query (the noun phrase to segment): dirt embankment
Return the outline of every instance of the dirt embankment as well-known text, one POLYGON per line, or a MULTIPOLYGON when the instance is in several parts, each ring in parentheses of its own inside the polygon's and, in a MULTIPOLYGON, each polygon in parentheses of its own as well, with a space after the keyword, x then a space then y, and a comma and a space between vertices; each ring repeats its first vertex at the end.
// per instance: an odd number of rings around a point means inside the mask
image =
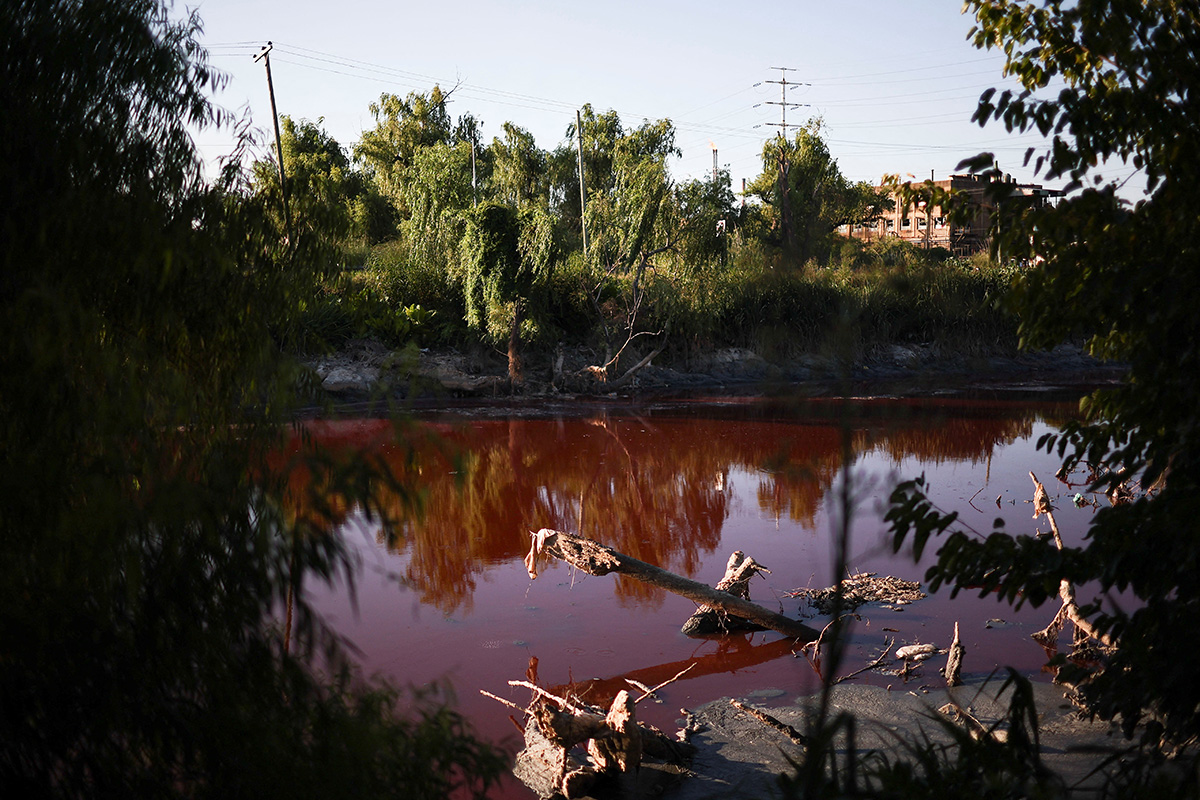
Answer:
POLYGON ((562 350, 548 357, 526 357, 521 386, 510 381, 504 354, 490 351, 463 352, 447 348, 390 350, 376 340, 352 340, 335 353, 302 358, 321 390, 313 401, 363 407, 392 400, 438 404, 465 398, 532 398, 682 396, 702 394, 767 395, 786 392, 812 395, 919 393, 994 386, 1073 387, 1116 381, 1124 370, 1087 357, 1078 346, 1062 345, 1050 351, 1030 353, 962 353, 927 345, 891 345, 850 363, 818 352, 784 360, 768 360, 745 348, 726 348, 671 361, 661 358, 644 366, 618 388, 599 380, 587 367, 596 362, 595 354, 582 350, 562 350))

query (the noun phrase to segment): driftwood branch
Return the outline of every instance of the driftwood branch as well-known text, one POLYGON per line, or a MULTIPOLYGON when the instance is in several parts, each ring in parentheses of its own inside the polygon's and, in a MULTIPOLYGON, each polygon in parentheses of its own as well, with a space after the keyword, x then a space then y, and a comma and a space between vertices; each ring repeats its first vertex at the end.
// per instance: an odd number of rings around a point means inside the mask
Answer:
MULTIPOLYGON (((668 680, 662 682, 650 688, 642 688, 643 694, 634 701, 635 705, 648 697, 653 696, 654 692, 676 681, 693 669, 696 665, 693 663, 668 680)), ((631 679, 630 683, 635 683, 631 679)))
POLYGON ((948 687, 962 686, 961 670, 965 649, 961 642, 958 622, 955 621, 953 640, 949 648, 944 676, 948 687))
POLYGON ((728 614, 745 619, 790 637, 807 640, 815 639, 818 634, 814 629, 802 623, 766 609, 727 592, 716 590, 701 583, 675 574, 579 536, 549 529, 543 529, 534 534, 533 548, 526 561, 531 577, 535 577, 537 558, 543 553, 553 556, 591 575, 600 576, 615 572, 646 582, 687 598, 699 604, 719 609, 728 614))
MULTIPOLYGON (((516 756, 514 774, 543 799, 559 796, 570 798, 583 797, 599 776, 606 773, 621 776, 635 775, 645 755, 678 764, 684 760, 686 749, 655 727, 636 720, 636 702, 627 690, 618 692, 607 711, 546 691, 531 681, 513 680, 508 685, 529 688, 534 694, 531 704, 524 712, 528 719, 524 728, 525 748, 516 756), (577 758, 572 749, 586 743, 587 760, 577 758)), ((484 695, 512 708, 516 705, 485 690, 484 695)))
POLYGON ((744 711, 770 727, 784 734, 796 744, 806 745, 808 741, 806 737, 792 726, 782 722, 774 717, 759 710, 746 705, 735 699, 731 699, 730 704, 744 711))
POLYGON ((885 649, 875 660, 863 667, 853 672, 832 681, 832 685, 836 685, 846 681, 850 680, 859 675, 876 668, 882 665, 889 654, 894 643, 894 639, 889 638, 887 642, 885 649))
MULTIPOLYGON (((682 626, 682 632, 690 636, 732 632, 736 630, 761 630, 762 626, 737 617, 731 617, 722 610, 706 604, 700 607, 682 626)), ((742 552, 737 549, 728 559, 725 574, 715 587, 717 591, 726 592, 744 600, 750 601, 749 582, 759 572, 770 574, 770 570, 742 552)))
POLYGON ((512 702, 480 688, 480 694, 503 704, 517 711, 524 713, 526 709, 512 702))
MULTIPOLYGON (((1107 647, 1113 647, 1117 644, 1112 637, 1097 630, 1080 612, 1077 602, 1074 583, 1063 578, 1060 582, 1060 597, 1063 603, 1062 610, 1079 631, 1096 640, 1107 647)), ((1034 518, 1043 514, 1047 517, 1056 547, 1061 551, 1065 547, 1044 486, 1030 470, 1029 475, 1035 487, 1034 503, 1035 507, 1034 518)), ((1061 623, 1057 615, 1055 620, 1044 630, 1033 635, 1036 640, 1044 644, 1047 640, 1052 641, 1051 633, 1056 622, 1061 623)))

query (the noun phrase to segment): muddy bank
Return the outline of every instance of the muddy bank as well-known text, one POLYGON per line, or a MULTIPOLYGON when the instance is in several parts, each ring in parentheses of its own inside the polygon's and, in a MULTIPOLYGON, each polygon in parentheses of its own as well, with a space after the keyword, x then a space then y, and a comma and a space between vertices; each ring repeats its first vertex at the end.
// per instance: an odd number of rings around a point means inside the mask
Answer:
POLYGON ((850 364, 822 354, 809 354, 785 361, 769 361, 745 348, 727 348, 668 363, 651 362, 617 390, 597 381, 579 378, 595 355, 582 350, 561 352, 562 358, 526 358, 523 384, 515 387, 508 377, 504 354, 486 351, 462 352, 451 349, 390 350, 375 340, 352 340, 338 352, 301 359, 315 377, 313 405, 328 403, 365 409, 397 401, 433 405, 469 399, 543 398, 547 399, 579 397, 615 398, 689 396, 717 394, 730 396, 788 394, 815 396, 849 393, 871 395, 896 393, 910 395, 977 389, 1049 391, 1057 387, 1067 390, 1118 381, 1124 369, 1087 357, 1079 346, 1065 344, 1050 351, 1027 353, 958 353, 924 345, 892 345, 850 364))
MULTIPOLYGON (((710 798, 773 796, 780 774, 795 772, 787 760, 801 758, 803 747, 724 698, 691 710, 689 741, 697 748, 687 777, 675 780, 663 796, 672 800, 706 800, 710 798)), ((905 757, 908 744, 926 739, 943 745, 952 741, 939 709, 953 699, 989 727, 1006 717, 1011 690, 1001 693, 1003 678, 978 677, 955 689, 929 689, 904 686, 893 688, 847 684, 835 686, 832 695, 832 713, 850 712, 857 720, 855 751, 860 760, 873 750, 894 759, 905 757)), ((1078 794, 1091 794, 1103 781, 1103 773, 1094 773, 1124 741, 1108 724, 1083 720, 1063 697, 1062 687, 1033 683, 1042 758, 1046 766, 1078 794)), ((764 704, 771 691, 759 691, 741 701, 751 708, 758 707, 777 720, 804 733, 816 708, 817 697, 777 697, 764 704)), ((839 761, 848 756, 849 744, 844 735, 838 739, 839 761)))

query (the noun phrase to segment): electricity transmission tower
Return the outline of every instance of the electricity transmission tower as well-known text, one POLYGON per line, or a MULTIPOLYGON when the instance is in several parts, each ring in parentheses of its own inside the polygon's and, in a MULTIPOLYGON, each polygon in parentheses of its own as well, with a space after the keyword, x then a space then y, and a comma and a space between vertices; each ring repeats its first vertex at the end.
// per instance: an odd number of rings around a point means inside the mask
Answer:
POLYGON ((779 170, 777 195, 778 193, 780 220, 780 235, 785 252, 794 252, 794 237, 789 192, 788 131, 787 112, 789 108, 805 107, 809 104, 790 103, 787 99, 788 86, 807 86, 812 85, 788 81, 786 75, 791 68, 783 67, 770 67, 781 71, 781 79, 765 82, 780 85, 782 98, 778 101, 767 101, 766 104, 779 105, 781 113, 781 122, 768 124, 779 128, 778 136, 779 170))
POLYGON ((787 121, 787 109, 792 108, 808 107, 809 104, 789 103, 787 99, 787 91, 789 86, 812 86, 807 83, 789 82, 785 74, 789 71, 795 71, 794 69, 785 67, 771 67, 770 69, 781 71, 781 79, 765 81, 767 83, 781 85, 781 101, 766 101, 767 104, 780 106, 781 118, 780 123, 766 123, 772 126, 780 128, 780 135, 786 140, 789 125, 787 121))

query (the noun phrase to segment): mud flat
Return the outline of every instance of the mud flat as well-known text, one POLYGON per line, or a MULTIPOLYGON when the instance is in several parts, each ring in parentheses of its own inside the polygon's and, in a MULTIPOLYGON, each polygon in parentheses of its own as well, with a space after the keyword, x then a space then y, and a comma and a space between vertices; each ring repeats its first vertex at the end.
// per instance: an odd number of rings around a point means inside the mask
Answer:
MULTIPOLYGON (((787 758, 802 759, 803 747, 789 736, 724 698, 690 710, 688 739, 695 748, 690 775, 673 783, 662 796, 671 800, 700 800, 735 797, 766 797, 778 792, 777 775, 794 771, 787 758)), ((1000 693, 1004 679, 994 676, 989 679, 977 677, 952 690, 885 687, 845 684, 832 689, 831 713, 846 712, 855 716, 859 764, 873 750, 897 759, 905 756, 904 743, 928 740, 946 744, 952 739, 937 718, 946 719, 938 710, 953 699, 986 726, 1005 718, 1010 692, 1000 693)), ((1083 719, 1063 696, 1063 687, 1037 683, 1032 685, 1038 717, 1041 752, 1044 763, 1080 796, 1091 795, 1104 779, 1094 771, 1124 742, 1112 726, 1083 719)), ((740 701, 803 733, 808 730, 810 714, 815 714, 817 696, 796 697, 791 705, 772 697, 770 706, 759 706, 753 695, 740 701)), ((847 753, 845 736, 839 739, 839 762, 847 753)), ((759 698, 771 692, 754 692, 759 698)))

